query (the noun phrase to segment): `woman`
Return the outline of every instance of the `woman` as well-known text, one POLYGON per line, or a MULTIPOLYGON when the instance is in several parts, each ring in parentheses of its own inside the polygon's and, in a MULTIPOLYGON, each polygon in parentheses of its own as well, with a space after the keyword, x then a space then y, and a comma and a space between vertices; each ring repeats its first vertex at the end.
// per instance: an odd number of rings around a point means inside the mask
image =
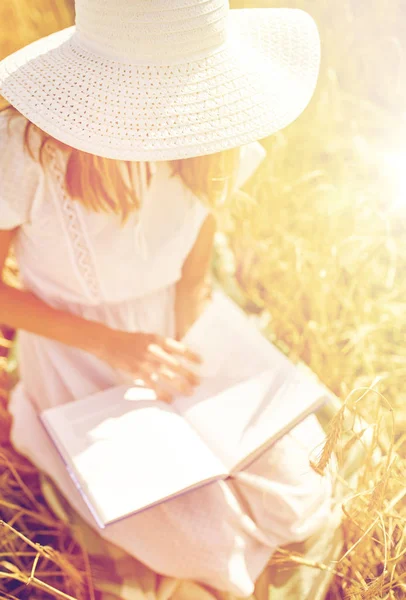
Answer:
MULTIPOLYGON (((265 156, 258 140, 291 123, 305 108, 315 88, 319 64, 319 39, 313 20, 300 10, 229 10, 226 0, 105 0, 76 0, 76 25, 32 43, 0 62, 0 91, 13 107, 0 114, 0 267, 13 242, 24 289, 16 291, 3 283, 0 288, 0 321, 19 330, 20 381, 12 393, 9 409, 14 419, 11 435, 14 446, 50 476, 81 517, 94 527, 93 519, 40 425, 37 413, 51 406, 80 399, 91 393, 140 378, 169 403, 175 392, 191 393, 199 381, 195 370, 200 359, 180 341, 208 302, 210 260, 216 224, 215 207, 240 187, 265 156)), ((330 483, 308 468, 308 450, 324 437, 315 419, 310 417, 247 469, 248 477, 240 482, 216 482, 134 515, 99 533, 160 573, 201 582, 242 596, 251 594, 257 578, 278 544, 304 539, 323 525, 329 513, 330 483)))

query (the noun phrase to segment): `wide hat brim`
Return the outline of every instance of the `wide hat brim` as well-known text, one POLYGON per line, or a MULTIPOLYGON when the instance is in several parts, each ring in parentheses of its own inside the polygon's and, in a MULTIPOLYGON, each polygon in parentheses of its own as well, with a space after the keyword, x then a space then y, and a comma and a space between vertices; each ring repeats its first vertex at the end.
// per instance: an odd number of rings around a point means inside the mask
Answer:
POLYGON ((317 27, 312 17, 301 9, 233 9, 229 11, 227 42, 211 56, 171 65, 147 65, 130 63, 93 52, 81 42, 74 25, 35 41, 0 61, 0 94, 22 114, 49 135, 77 149, 107 158, 126 160, 173 160, 215 153, 262 139, 289 125, 303 112, 313 95, 318 78, 320 61, 320 41, 317 27))

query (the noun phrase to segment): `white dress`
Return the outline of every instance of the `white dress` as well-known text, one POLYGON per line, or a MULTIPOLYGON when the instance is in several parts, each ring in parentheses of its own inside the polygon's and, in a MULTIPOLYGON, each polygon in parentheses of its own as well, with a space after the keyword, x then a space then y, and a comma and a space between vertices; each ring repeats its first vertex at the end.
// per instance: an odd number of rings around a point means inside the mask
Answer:
MULTIPOLYGON (((151 164, 153 175, 148 188, 141 176, 139 187, 143 200, 141 211, 132 215, 124 228, 120 228, 119 217, 109 214, 90 212, 64 194, 61 185, 67 155, 55 150, 51 171, 45 172, 22 148, 23 119, 17 118, 7 133, 4 115, 0 114, 0 229, 19 227, 15 247, 23 286, 52 306, 127 331, 144 330, 168 336, 174 336, 174 284, 179 279, 182 265, 207 214, 207 209, 183 183, 179 176, 169 177, 170 167, 165 160, 151 164)), ((241 474, 241 480, 215 482, 158 505, 106 528, 100 534, 161 574, 198 581, 240 596, 249 596, 254 590, 254 583, 278 545, 305 539, 325 524, 330 516, 331 481, 320 477, 309 468, 308 454, 324 437, 316 418, 310 416, 241 474)), ((15 448, 51 477, 75 509, 93 527, 97 526, 39 423, 36 411, 73 400, 123 382, 126 377, 90 353, 20 330, 18 353, 21 380, 12 391, 9 407, 13 420, 11 438, 15 448)), ((242 147, 238 187, 244 183, 265 156, 259 142, 242 147)))

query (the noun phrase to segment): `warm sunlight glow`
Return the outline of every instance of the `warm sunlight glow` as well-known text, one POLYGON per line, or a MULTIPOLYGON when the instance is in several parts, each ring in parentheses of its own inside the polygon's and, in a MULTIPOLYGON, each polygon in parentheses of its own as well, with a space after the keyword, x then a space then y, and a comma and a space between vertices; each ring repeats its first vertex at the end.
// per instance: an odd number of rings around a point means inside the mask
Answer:
POLYGON ((389 206, 394 209, 406 209, 406 152, 393 152, 391 153, 385 153, 384 162, 386 169, 390 176, 392 184, 393 194, 392 199, 389 206))

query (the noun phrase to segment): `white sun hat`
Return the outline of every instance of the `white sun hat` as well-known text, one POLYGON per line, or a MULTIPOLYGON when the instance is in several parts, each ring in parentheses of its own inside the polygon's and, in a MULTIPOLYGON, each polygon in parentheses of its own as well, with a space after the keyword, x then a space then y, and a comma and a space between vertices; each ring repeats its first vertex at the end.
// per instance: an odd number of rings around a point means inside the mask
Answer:
POLYGON ((320 42, 317 26, 311 16, 299 9, 275 8, 230 9, 228 0, 75 0, 76 24, 40 39, 11 54, 0 62, 0 94, 21 113, 49 135, 77 149, 108 158, 134 161, 172 160, 214 153, 262 139, 292 123, 306 108, 314 92, 319 72, 320 42))

